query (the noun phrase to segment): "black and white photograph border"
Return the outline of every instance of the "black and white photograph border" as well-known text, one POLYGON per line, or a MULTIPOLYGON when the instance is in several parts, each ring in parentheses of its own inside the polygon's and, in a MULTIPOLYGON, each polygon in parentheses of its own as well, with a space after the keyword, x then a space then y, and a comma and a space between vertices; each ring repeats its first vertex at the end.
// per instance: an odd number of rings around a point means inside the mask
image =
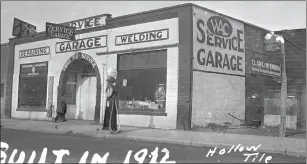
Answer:
POLYGON ((1 163, 306 163, 306 5, 306 1, 1 1, 1 163))

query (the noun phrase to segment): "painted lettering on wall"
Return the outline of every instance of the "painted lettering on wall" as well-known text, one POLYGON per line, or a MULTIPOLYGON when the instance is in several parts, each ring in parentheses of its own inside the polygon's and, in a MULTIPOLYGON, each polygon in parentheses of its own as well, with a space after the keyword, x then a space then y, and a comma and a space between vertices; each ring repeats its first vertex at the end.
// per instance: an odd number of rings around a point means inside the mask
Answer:
POLYGON ((91 64, 93 68, 97 67, 97 65, 93 58, 90 56, 84 53, 79 52, 79 53, 76 54, 69 58, 64 65, 63 69, 61 70, 65 71, 68 67, 74 60, 81 59, 87 60, 90 64, 91 62, 91 64))
POLYGON ((93 37, 81 39, 75 41, 71 41, 61 42, 56 43, 56 53, 60 53, 74 51, 89 49, 102 47, 106 47, 107 45, 107 39, 105 35, 101 36, 93 37))
POLYGON ((268 76, 279 77, 281 77, 281 64, 274 64, 270 62, 263 61, 259 59, 251 59, 251 72, 253 73, 260 74, 268 76))
POLYGON ((120 36, 116 36, 116 42, 115 40, 117 46, 120 45, 130 44, 137 43, 146 42, 155 41, 164 40, 169 38, 169 29, 162 29, 160 30, 150 31, 138 33, 122 35, 120 36))
POLYGON ((105 15, 100 15, 86 18, 73 21, 64 23, 62 25, 73 27, 77 28, 76 29, 76 30, 80 30, 92 28, 106 25, 106 19, 111 15, 107 14, 103 14, 105 15))
POLYGON ((194 27, 194 69, 212 72, 232 74, 239 75, 245 75, 245 69, 244 28, 244 24, 236 21, 219 16, 215 15, 215 14, 203 11, 198 11, 195 16, 194 27))
POLYGON ((27 57, 38 56, 50 54, 50 47, 48 46, 44 47, 43 47, 31 49, 23 50, 19 51, 19 58, 23 58, 27 57))

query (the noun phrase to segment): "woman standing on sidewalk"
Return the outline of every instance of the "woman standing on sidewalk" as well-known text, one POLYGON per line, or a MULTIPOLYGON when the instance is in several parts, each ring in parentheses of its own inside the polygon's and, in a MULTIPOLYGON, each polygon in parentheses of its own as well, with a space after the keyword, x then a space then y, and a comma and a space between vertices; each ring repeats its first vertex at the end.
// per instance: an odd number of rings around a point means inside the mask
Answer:
POLYGON ((66 101, 64 97, 63 96, 59 102, 58 107, 56 112, 57 114, 57 116, 56 116, 54 121, 57 122, 57 121, 60 117, 60 121, 63 122, 65 121, 65 115, 67 111, 67 105, 66 101))

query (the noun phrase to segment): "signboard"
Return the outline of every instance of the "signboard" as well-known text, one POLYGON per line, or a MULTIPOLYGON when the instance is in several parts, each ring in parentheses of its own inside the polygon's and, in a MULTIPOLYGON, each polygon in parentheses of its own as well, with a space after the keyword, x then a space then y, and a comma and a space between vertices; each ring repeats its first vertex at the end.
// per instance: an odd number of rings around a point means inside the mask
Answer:
POLYGON ((128 34, 124 35, 116 36, 115 45, 119 46, 120 45, 130 44, 146 42, 157 41, 161 40, 165 40, 169 38, 169 29, 162 29, 160 30, 150 31, 138 33, 128 34))
POLYGON ((14 17, 13 28, 12 35, 16 37, 24 37, 29 35, 34 32, 36 32, 36 26, 30 24, 19 19, 15 18, 14 17))
POLYGON ((50 76, 48 82, 48 107, 53 104, 53 94, 54 80, 54 76, 50 76))
POLYGON ((194 36, 194 46, 193 50, 194 56, 194 70, 221 73, 232 75, 240 75, 245 76, 245 49, 244 28, 244 24, 240 22, 227 18, 215 14, 208 11, 200 10, 194 10, 195 14, 193 26, 194 36))
POLYGON ((164 84, 160 84, 156 87, 155 98, 158 105, 159 110, 160 109, 163 109, 165 106, 166 93, 164 84))
POLYGON ((107 39, 106 35, 102 35, 104 36, 99 36, 87 38, 80 39, 75 41, 57 42, 56 45, 56 53, 61 53, 74 51, 90 49, 102 47, 106 47, 107 45, 107 39))
POLYGON ((50 47, 48 46, 44 47, 43 47, 31 49, 23 50, 19 51, 19 58, 23 58, 37 56, 45 55, 50 54, 50 47))
POLYGON ((20 75, 25 76, 31 76, 46 75, 48 72, 48 62, 36 62, 38 63, 33 63, 21 64, 20 67, 20 75))
POLYGON ((51 38, 55 38, 71 40, 75 40, 75 29, 76 28, 67 26, 55 24, 46 22, 46 36, 51 38))
POLYGON ((84 53, 78 52, 80 53, 77 53, 68 59, 66 63, 65 62, 63 69, 61 70, 65 71, 72 62, 78 59, 82 59, 87 60, 90 64, 91 62, 92 67, 95 69, 96 69, 97 65, 93 58, 90 56, 84 53))
POLYGON ((75 27, 77 29, 75 30, 80 30, 92 28, 106 25, 106 19, 111 17, 111 15, 109 14, 105 14, 101 15, 85 18, 77 20, 64 23, 61 24, 65 26, 75 27))
POLYGON ((251 72, 256 74, 267 75, 265 76, 279 77, 280 79, 281 75, 281 65, 279 64, 275 64, 270 62, 266 62, 259 59, 253 59, 252 57, 251 62, 251 72))

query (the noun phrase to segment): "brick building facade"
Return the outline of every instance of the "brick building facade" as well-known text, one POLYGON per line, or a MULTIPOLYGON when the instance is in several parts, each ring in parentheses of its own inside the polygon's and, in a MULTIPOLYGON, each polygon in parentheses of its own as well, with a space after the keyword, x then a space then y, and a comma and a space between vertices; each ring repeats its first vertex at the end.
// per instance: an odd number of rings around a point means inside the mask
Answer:
MULTIPOLYGON (((44 119, 46 115, 46 108, 57 103, 60 97, 65 96, 68 101, 67 119, 79 119, 101 121, 106 106, 104 93, 106 86, 106 73, 109 68, 116 68, 118 72, 118 78, 120 93, 118 102, 121 125, 162 128, 163 129, 190 129, 196 126, 205 126, 209 123, 221 124, 228 123, 238 126, 239 122, 228 115, 230 113, 243 119, 252 120, 260 120, 264 123, 264 114, 257 116, 257 110, 264 111, 264 96, 260 101, 250 103, 247 97, 247 87, 251 86, 263 90, 266 83, 258 78, 259 84, 249 84, 249 79, 254 77, 250 71, 251 57, 258 53, 258 59, 267 60, 273 63, 280 63, 278 59, 263 57, 267 54, 263 51, 263 36, 268 30, 192 4, 181 5, 112 18, 108 15, 95 16, 89 19, 82 19, 66 23, 66 24, 105 19, 95 27, 95 21, 91 27, 81 27, 77 32, 77 40, 73 41, 47 38, 43 32, 27 37, 10 39, 10 45, 13 50, 10 55, 14 56, 13 86, 10 113, 13 118, 38 119, 44 119), (157 98, 158 91, 164 90, 161 97, 157 98)), ((277 77, 265 76, 269 79, 275 79, 277 77)))

